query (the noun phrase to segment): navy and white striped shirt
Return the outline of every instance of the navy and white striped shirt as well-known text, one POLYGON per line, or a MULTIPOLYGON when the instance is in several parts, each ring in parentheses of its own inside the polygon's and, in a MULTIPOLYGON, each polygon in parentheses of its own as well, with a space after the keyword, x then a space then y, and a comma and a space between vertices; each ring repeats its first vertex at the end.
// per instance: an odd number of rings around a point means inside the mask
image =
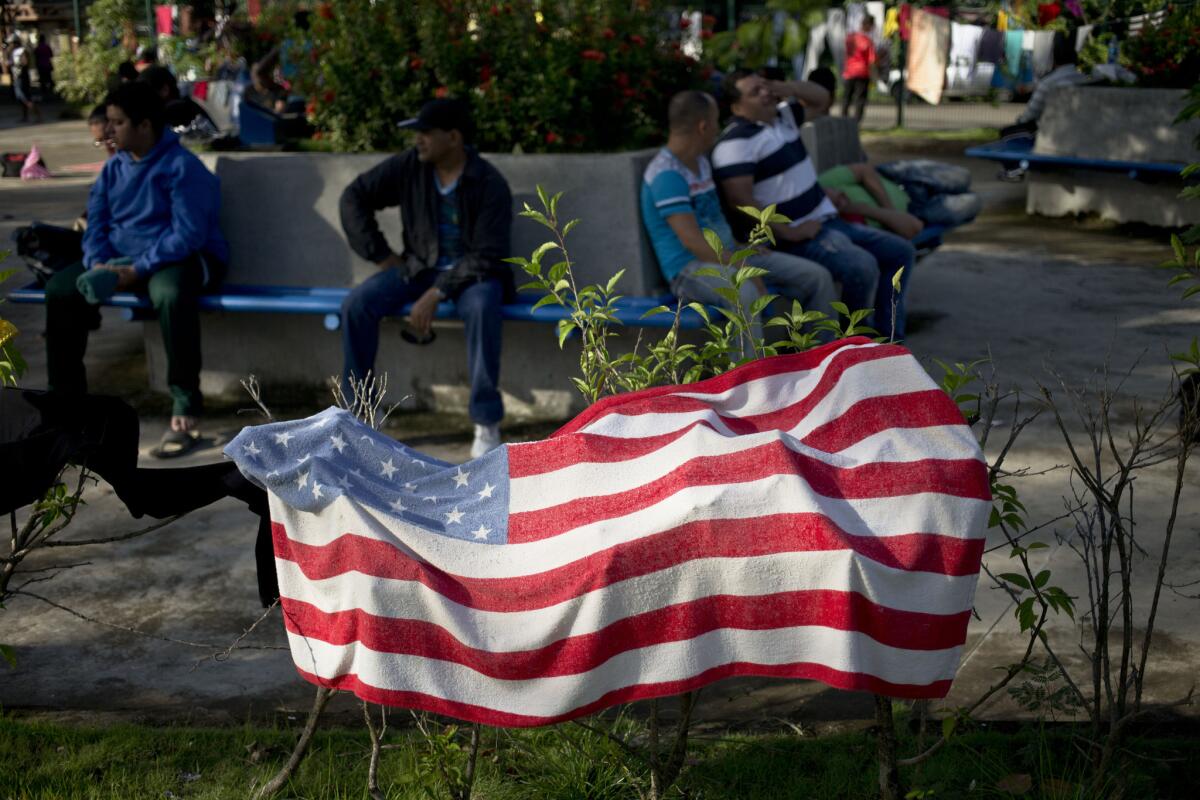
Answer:
POLYGON ((748 175, 753 176, 753 198, 759 208, 775 203, 778 212, 790 218, 792 227, 811 220, 823 220, 837 216, 837 211, 818 183, 815 168, 800 138, 799 126, 804 120, 804 108, 798 103, 780 103, 775 121, 768 125, 736 117, 725 130, 712 153, 715 179, 719 182, 732 177, 748 175))

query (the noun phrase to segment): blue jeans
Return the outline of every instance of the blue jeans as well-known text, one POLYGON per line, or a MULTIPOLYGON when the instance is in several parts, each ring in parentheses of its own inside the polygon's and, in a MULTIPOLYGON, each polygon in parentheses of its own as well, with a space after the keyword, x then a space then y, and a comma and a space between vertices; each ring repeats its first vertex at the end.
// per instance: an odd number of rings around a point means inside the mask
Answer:
MULTIPOLYGON (((379 342, 379 324, 383 317, 397 314, 407 304, 415 301, 432 286, 437 273, 429 268, 410 278, 393 268, 380 271, 352 290, 343 302, 341 311, 344 363, 341 387, 348 398, 352 397, 347 379, 352 375, 361 379, 373 370, 379 342)), ((468 286, 455 301, 458 315, 464 322, 467 345, 467 358, 470 381, 469 415, 476 424, 490 425, 499 423, 505 414, 499 389, 502 319, 501 315, 504 287, 500 280, 487 280, 468 286)))
POLYGON ((781 249, 823 265, 841 285, 843 302, 852 310, 871 308, 874 312, 868 322, 883 336, 903 340, 905 336, 905 296, 916 259, 915 249, 908 240, 886 231, 833 218, 825 221, 816 237, 802 242, 780 242, 781 249), (902 266, 904 271, 901 277, 901 291, 896 303, 894 320, 892 305, 893 297, 892 278, 902 266))

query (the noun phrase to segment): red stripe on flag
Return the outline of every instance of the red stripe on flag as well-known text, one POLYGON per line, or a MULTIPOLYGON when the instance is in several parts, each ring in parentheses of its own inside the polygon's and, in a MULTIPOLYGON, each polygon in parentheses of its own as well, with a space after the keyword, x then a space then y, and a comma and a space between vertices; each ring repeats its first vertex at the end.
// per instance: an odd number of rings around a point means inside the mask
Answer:
POLYGON ((745 662, 735 662, 710 669, 688 679, 625 687, 607 693, 594 701, 562 714, 544 717, 515 714, 445 699, 423 693, 383 689, 363 682, 353 673, 329 679, 321 678, 298 667, 297 672, 312 684, 350 692, 368 702, 441 714, 469 722, 499 727, 535 727, 569 720, 595 713, 613 705, 682 694, 731 677, 760 677, 816 680, 838 689, 867 692, 895 698, 916 699, 938 699, 946 696, 952 683, 948 678, 925 685, 891 683, 868 674, 840 671, 821 664, 802 662, 780 665, 768 665, 745 662))
MULTIPOLYGON (((613 413, 630 414, 645 413, 642 409, 648 406, 650 411, 657 410, 656 403, 643 401, 661 401, 679 393, 720 394, 752 380, 790 372, 808 371, 821 366, 821 362, 834 351, 850 346, 871 344, 864 336, 834 342, 806 352, 760 359, 741 366, 715 377, 692 384, 655 387, 605 398, 593 404, 556 432, 551 438, 579 431, 602 417, 613 413)), ((853 359, 847 365, 883 358, 911 355, 900 345, 880 345, 852 350, 838 356, 826 367, 826 371, 847 356, 853 359)), ((518 448, 525 445, 513 445, 518 448)))
POLYGON ((818 427, 801 439, 804 444, 824 452, 835 453, 840 452, 875 434, 891 429, 916 429, 939 426, 965 426, 965 420, 959 408, 942 389, 933 389, 928 391, 866 398, 857 402, 838 417, 818 427))
MULTIPOLYGON (((817 428, 800 440, 806 445, 830 453, 839 452, 872 435, 886 429, 907 429, 964 424, 965 420, 957 407, 941 389, 869 398, 858 402, 837 418, 817 428)), ((681 429, 656 436, 630 438, 582 432, 556 439, 510 446, 508 453, 510 478, 521 478, 551 472, 580 463, 611 463, 631 460, 656 451, 681 438, 698 426, 714 429, 708 420, 699 420, 681 429)), ((756 431, 776 430, 752 420, 756 431)))
POLYGON ((981 500, 990 500, 986 465, 974 459, 929 459, 911 462, 874 462, 851 468, 839 468, 792 450, 780 440, 739 452, 691 459, 665 475, 636 488, 608 495, 586 497, 587 486, 580 486, 581 496, 571 501, 534 511, 512 513, 509 518, 508 539, 510 543, 523 543, 549 538, 594 522, 622 517, 650 507, 690 487, 746 483, 778 475, 801 475, 817 495, 833 499, 901 498, 920 493, 934 493, 981 500))
POLYGON ((970 610, 947 616, 901 611, 878 605, 856 593, 831 591, 797 591, 755 596, 714 595, 622 618, 595 632, 563 638, 532 650, 496 652, 467 646, 444 628, 428 621, 377 616, 358 609, 327 613, 306 602, 283 598, 285 627, 294 634, 336 645, 360 644, 375 652, 423 657, 460 664, 491 678, 512 681, 585 674, 624 652, 668 643, 687 641, 721 629, 758 631, 807 626, 862 633, 882 644, 905 650, 946 650, 964 643, 970 610))
MULTIPOLYGON (((984 544, 983 538, 967 539, 920 533, 886 537, 848 535, 820 514, 788 514, 746 519, 697 521, 600 551, 556 569, 514 578, 472 578, 453 575, 409 556, 387 542, 348 533, 320 547, 291 540, 281 524, 272 523, 276 557, 295 563, 309 580, 322 580, 353 571, 380 578, 419 582, 455 603, 478 610, 511 612, 548 607, 613 584, 704 558, 749 558, 796 552, 826 552, 847 550, 891 568, 956 576, 977 575, 984 544)), ((486 545, 480 545, 482 559, 487 557, 486 545)))

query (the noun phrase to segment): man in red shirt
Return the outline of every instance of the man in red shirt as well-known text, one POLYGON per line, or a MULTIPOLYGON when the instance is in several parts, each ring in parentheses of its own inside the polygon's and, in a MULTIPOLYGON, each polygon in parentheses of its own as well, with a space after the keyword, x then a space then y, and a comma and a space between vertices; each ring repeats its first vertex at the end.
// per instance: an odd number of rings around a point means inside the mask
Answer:
POLYGON ((871 36, 875 23, 874 18, 869 14, 864 14, 860 31, 849 33, 845 41, 846 58, 842 75, 845 85, 842 107, 842 116, 848 116, 851 102, 855 102, 855 111, 856 119, 861 122, 864 116, 870 82, 876 61, 876 50, 871 36))

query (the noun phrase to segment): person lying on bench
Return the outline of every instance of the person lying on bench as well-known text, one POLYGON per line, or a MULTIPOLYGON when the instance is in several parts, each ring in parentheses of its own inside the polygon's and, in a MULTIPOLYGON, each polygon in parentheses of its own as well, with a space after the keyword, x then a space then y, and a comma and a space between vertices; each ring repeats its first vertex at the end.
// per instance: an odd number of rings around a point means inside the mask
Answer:
POLYGON ((213 288, 223 277, 229 250, 218 226, 220 196, 218 179, 164 127, 164 104, 149 85, 131 81, 116 88, 107 101, 108 136, 118 151, 105 165, 90 192, 82 261, 56 273, 46 284, 48 374, 51 391, 83 395, 88 389, 83 361, 89 330, 88 304, 101 304, 117 291, 135 291, 147 293, 160 321, 167 362, 167 381, 173 401, 171 424, 156 454, 167 458, 191 450, 203 404, 199 381, 201 358, 198 295, 213 288))
MULTIPOLYGON (((731 229, 722 212, 707 154, 720 132, 718 105, 712 96, 702 91, 683 91, 672 97, 668 109, 669 136, 667 143, 647 165, 641 190, 641 213, 664 277, 669 283, 672 292, 680 301, 730 306, 716 289, 729 285, 730 268, 721 268, 718 255, 702 234, 704 228, 716 232, 727 255, 737 248, 731 229), (705 268, 721 271, 725 278, 696 274, 705 268)), ((804 309, 832 313, 830 305, 836 297, 831 274, 817 263, 778 251, 766 250, 747 260, 747 264, 769 271, 767 279, 784 297, 799 300, 804 309)), ((740 302, 747 313, 756 299, 766 292, 762 279, 755 279, 742 284, 740 302)), ((761 320, 754 320, 754 338, 762 338, 761 320)))
POLYGON ((805 121, 805 103, 820 104, 829 97, 824 88, 805 81, 773 82, 744 69, 726 75, 723 84, 734 116, 712 152, 714 175, 728 207, 773 205, 792 222, 773 224, 777 249, 821 263, 842 286, 843 300, 852 310, 874 308, 873 327, 883 335, 903 339, 905 332, 904 293, 916 259, 915 248, 908 240, 888 232, 843 221, 817 182, 816 170, 800 138, 800 125, 805 121), (895 302, 894 320, 892 278, 902 268, 901 291, 895 302))
POLYGON ((344 359, 342 387, 346 397, 353 402, 351 379, 364 379, 372 372, 378 348, 380 320, 412 303, 408 334, 410 341, 422 343, 432 340, 431 323, 440 301, 453 300, 465 325, 470 390, 469 413, 476 429, 470 456, 476 458, 500 445, 499 424, 505 414, 499 387, 502 321, 501 306, 513 293, 512 271, 502 260, 511 254, 512 199, 509 186, 499 171, 469 146, 474 129, 466 103, 451 97, 428 102, 417 117, 400 123, 400 127, 416 131, 415 146, 389 158, 356 178, 343 192, 340 202, 341 222, 351 247, 359 256, 378 265, 381 270, 348 293, 341 310, 344 359), (404 240, 399 254, 392 249, 377 225, 376 212, 399 205, 404 240))

